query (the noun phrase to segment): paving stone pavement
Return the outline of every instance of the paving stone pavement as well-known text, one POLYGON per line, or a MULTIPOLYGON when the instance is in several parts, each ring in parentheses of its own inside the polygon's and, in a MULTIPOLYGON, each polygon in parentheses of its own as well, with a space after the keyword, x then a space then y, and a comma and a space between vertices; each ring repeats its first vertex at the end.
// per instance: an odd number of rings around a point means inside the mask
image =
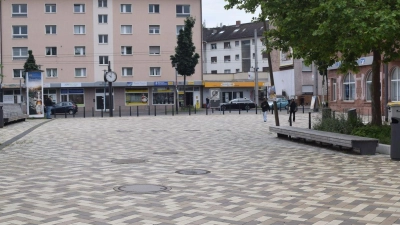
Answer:
MULTIPOLYGON (((272 115, 268 115, 268 122, 264 123, 260 114, 239 115, 232 113, 224 115, 175 116, 55 119, 45 123, 14 143, 0 150, 0 224, 144 224, 192 224, 196 225, 255 224, 400 224, 400 164, 385 155, 364 156, 278 138, 268 131, 268 127, 274 124, 272 115), (139 194, 113 190, 117 187, 136 184, 151 184, 167 186, 171 190, 150 194, 139 194), (203 169, 211 172, 203 175, 183 175, 175 172, 183 169, 203 169), (145 159, 145 163, 125 164, 112 163, 113 159, 145 159), (164 155, 156 153, 172 151, 179 154, 164 155)), ((23 129, 46 120, 28 120, 28 122, 13 124, 0 130, 1 140, 6 140, 23 129)), ((294 126, 308 127, 308 114, 297 114, 294 126)), ((288 115, 280 115, 281 125, 287 125, 288 115)))

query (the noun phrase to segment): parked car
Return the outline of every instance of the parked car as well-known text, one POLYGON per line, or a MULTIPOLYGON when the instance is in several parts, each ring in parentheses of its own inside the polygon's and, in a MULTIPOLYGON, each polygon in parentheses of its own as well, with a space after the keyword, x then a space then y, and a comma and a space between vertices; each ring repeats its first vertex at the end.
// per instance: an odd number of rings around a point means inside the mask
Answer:
MULTIPOLYGON (((278 97, 276 98, 277 108, 278 110, 282 108, 287 109, 289 106, 289 102, 286 98, 282 97, 278 97)), ((268 101, 268 103, 271 109, 273 109, 273 101, 268 101)))
POLYGON ((51 110, 51 114, 63 113, 74 114, 78 112, 78 108, 76 104, 73 102, 60 102, 56 104, 55 104, 51 110))
POLYGON ((235 109, 250 110, 251 108, 255 108, 255 103, 252 101, 248 99, 239 98, 241 99, 236 99, 230 100, 230 101, 226 103, 222 103, 220 106, 220 109, 224 111, 227 110, 231 109, 235 109))

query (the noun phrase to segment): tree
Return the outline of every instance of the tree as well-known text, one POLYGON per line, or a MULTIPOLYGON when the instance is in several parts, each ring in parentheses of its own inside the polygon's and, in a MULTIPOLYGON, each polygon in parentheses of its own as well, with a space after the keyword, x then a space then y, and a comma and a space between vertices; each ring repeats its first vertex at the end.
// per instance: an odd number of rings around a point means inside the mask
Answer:
MULTIPOLYGON (((270 42, 270 46, 275 49, 287 49, 290 45, 293 49, 293 58, 303 58, 307 64, 319 61, 331 66, 334 62, 341 62, 339 72, 346 73, 350 71, 358 72, 357 58, 373 53, 372 72, 372 89, 371 93, 372 125, 382 125, 380 94, 380 67, 383 62, 389 62, 400 58, 400 43, 399 39, 400 33, 400 2, 395 0, 384 0, 380 1, 364 0, 323 0, 319 1, 313 0, 292 1, 272 0, 225 0, 229 3, 224 8, 236 7, 253 13, 257 7, 261 7, 261 14, 267 16, 276 29, 265 33, 270 42)), ((322 71, 326 68, 317 68, 322 71)))
POLYGON ((171 55, 170 58, 173 66, 175 66, 178 73, 184 76, 184 106, 186 103, 186 87, 185 89, 186 81, 186 76, 190 76, 195 73, 195 67, 198 63, 199 57, 200 57, 198 53, 195 53, 195 47, 192 40, 192 29, 195 23, 195 19, 192 17, 187 17, 185 20, 185 25, 183 30, 181 29, 178 36, 177 45, 175 48, 175 55, 171 55))
POLYGON ((28 54, 29 55, 24 65, 24 71, 25 73, 23 77, 25 81, 26 77, 26 73, 28 72, 41 70, 39 69, 39 65, 37 65, 33 54, 31 49, 30 51, 29 49, 28 54))

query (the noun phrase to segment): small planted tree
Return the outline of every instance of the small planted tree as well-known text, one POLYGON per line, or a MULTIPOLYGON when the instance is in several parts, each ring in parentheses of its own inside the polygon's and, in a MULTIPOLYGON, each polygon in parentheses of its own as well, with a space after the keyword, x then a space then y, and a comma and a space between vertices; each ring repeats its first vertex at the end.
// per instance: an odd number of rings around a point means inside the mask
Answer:
POLYGON ((28 58, 25 63, 24 66, 24 70, 25 74, 23 75, 24 81, 26 78, 26 73, 29 72, 34 71, 38 71, 39 69, 39 65, 37 65, 33 54, 31 49, 30 51, 29 49, 28 54, 28 58))
POLYGON ((195 47, 192 40, 192 30, 196 20, 192 17, 187 17, 185 20, 185 24, 184 29, 179 31, 178 39, 177 41, 177 45, 175 48, 175 55, 171 55, 170 58, 173 66, 175 66, 178 73, 184 76, 184 106, 186 103, 186 76, 190 76, 195 73, 195 67, 198 63, 200 57, 198 53, 195 53, 195 47))

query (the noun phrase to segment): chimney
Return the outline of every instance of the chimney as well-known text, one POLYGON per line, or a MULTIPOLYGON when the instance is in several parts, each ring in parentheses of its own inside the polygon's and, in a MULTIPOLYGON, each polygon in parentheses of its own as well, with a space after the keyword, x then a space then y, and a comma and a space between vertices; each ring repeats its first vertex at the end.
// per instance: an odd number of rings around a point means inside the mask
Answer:
POLYGON ((239 20, 237 21, 236 22, 236 26, 239 26, 241 23, 241 21, 239 20))

